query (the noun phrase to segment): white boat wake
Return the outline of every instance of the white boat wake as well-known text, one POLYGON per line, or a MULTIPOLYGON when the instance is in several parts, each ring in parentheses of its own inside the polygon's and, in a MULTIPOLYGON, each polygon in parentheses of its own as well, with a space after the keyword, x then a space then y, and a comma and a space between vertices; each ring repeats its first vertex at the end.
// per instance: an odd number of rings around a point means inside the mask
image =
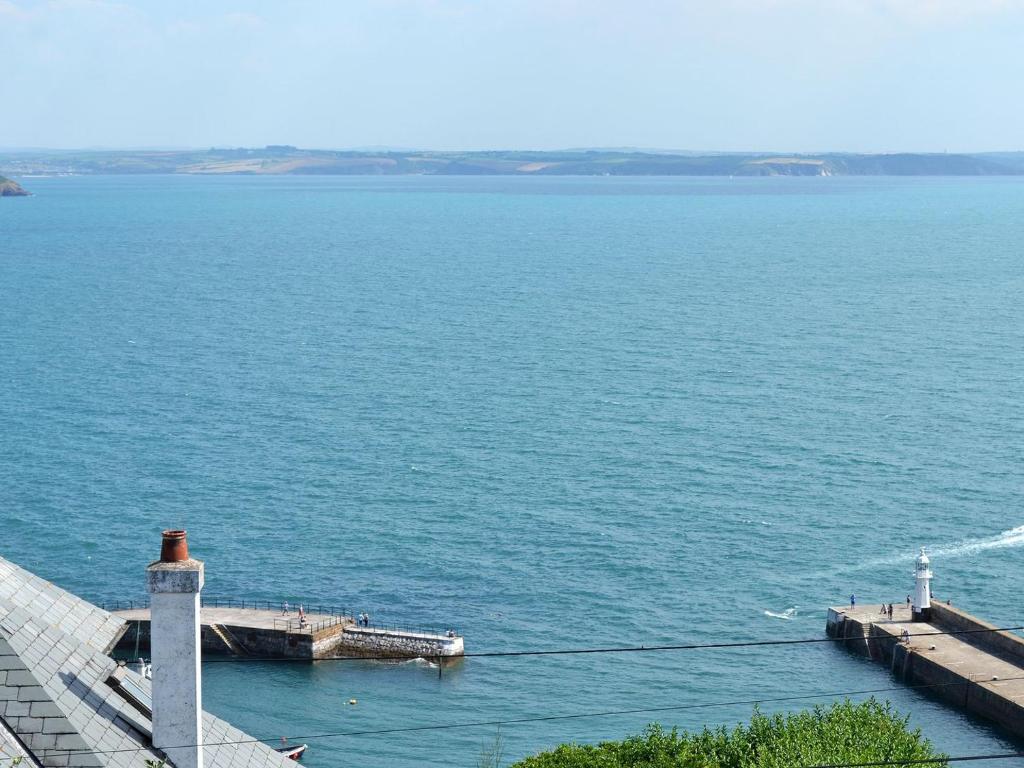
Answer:
POLYGON ((968 555, 987 550, 1014 547, 1024 545, 1024 524, 1008 530, 994 536, 977 539, 967 539, 952 545, 930 548, 928 553, 940 556, 953 557, 968 555))
MULTIPOLYGON (((989 537, 963 539, 955 543, 943 545, 927 546, 926 550, 929 555, 947 558, 963 557, 990 550, 1016 547, 1024 545, 1024 524, 989 537)), ((916 553, 909 551, 903 553, 862 563, 844 570, 861 570, 880 566, 911 562, 915 559, 916 553)))
POLYGON ((764 615, 774 618, 786 620, 792 620, 797 616, 798 610, 797 605, 784 610, 781 613, 768 610, 764 610, 764 615))

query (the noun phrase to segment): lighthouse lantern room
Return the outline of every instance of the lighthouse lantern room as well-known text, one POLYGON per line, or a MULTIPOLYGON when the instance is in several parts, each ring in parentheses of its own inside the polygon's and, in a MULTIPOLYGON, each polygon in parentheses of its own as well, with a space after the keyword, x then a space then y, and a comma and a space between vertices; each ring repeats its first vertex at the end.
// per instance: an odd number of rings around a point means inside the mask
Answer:
POLYGON ((912 621, 929 621, 931 617, 931 594, 930 581, 933 575, 930 566, 930 562, 925 552, 925 548, 921 547, 920 553, 915 562, 915 584, 914 599, 912 609, 912 621))

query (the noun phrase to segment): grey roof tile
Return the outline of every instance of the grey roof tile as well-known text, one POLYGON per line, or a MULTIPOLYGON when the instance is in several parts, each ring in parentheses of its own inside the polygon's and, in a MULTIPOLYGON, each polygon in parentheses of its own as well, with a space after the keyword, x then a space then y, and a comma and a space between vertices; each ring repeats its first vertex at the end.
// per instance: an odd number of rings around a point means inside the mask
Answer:
POLYGON ((30 716, 35 717, 46 717, 53 718, 62 717, 63 713, 58 705, 49 700, 47 701, 32 702, 30 708, 30 716))
POLYGON ((33 674, 26 669, 10 670, 7 674, 6 687, 12 688, 26 686, 38 686, 39 683, 33 674))
MULTIPOLYGON (((3 707, 0 711, 0 715, 7 718, 12 718, 16 717, 29 716, 30 712, 31 703, 7 699, 0 702, 3 707)), ((4 695, 0 690, 0 698, 4 695)))
POLYGON ((42 750, 55 748, 58 736, 55 734, 40 734, 34 737, 33 742, 35 747, 42 750))
POLYGON ((42 733, 46 721, 44 718, 34 718, 30 716, 26 716, 12 720, 15 725, 16 732, 20 735, 42 733))
POLYGON ((58 750, 76 751, 80 750, 84 751, 90 749, 90 745, 76 732, 71 734, 62 734, 57 736, 55 747, 58 750))
POLYGON ((50 696, 41 686, 27 686, 18 689, 17 700, 24 702, 48 701, 50 696))

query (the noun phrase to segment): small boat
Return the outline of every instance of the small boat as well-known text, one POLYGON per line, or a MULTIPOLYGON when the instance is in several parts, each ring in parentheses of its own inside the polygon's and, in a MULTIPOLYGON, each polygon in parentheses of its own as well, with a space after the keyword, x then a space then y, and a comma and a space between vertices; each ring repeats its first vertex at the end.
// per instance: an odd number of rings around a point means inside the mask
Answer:
POLYGON ((151 680, 152 678, 152 665, 147 663, 144 659, 140 657, 136 661, 128 663, 128 667, 139 674, 143 678, 151 680))
POLYGON ((275 750, 284 756, 292 760, 298 761, 307 749, 307 744, 300 744, 302 745, 277 747, 275 750))

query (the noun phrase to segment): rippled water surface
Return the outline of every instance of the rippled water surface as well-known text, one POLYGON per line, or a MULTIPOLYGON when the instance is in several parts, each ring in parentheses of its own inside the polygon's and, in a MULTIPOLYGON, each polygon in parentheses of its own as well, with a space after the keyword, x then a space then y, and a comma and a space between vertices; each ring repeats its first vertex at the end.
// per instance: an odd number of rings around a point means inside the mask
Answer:
MULTIPOLYGON (((826 608, 856 591, 862 601, 903 599, 916 546, 934 547, 935 591, 996 622, 1020 623, 1024 532, 1024 181, 986 179, 630 179, 110 177, 24 180, 34 198, 0 200, 0 508, 3 555, 92 600, 138 597, 162 527, 186 526, 194 553, 206 561, 208 595, 336 602, 387 620, 459 626, 470 650, 539 649, 821 636, 826 608)), ((898 686, 886 695, 943 748, 961 754, 1006 747, 998 734, 898 685, 885 670, 825 644, 781 648, 470 660, 443 675, 424 663, 206 664, 205 705, 258 737, 360 732, 436 724, 713 703, 898 686)), ((473 765, 495 727, 310 739, 309 766, 473 765)), ((688 728, 746 719, 750 703, 504 726, 509 759, 564 741, 619 738, 656 719, 688 728)))

